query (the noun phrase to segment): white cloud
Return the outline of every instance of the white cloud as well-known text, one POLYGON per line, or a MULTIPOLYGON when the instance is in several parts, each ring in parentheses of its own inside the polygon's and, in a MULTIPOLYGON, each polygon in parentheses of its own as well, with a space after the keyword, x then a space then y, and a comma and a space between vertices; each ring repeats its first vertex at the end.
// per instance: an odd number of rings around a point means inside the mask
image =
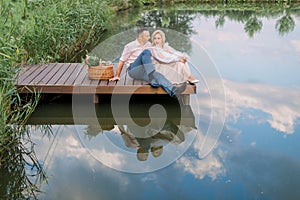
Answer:
POLYGON ((116 168, 118 169, 125 164, 127 164, 123 162, 126 160, 122 154, 120 153, 114 153, 108 152, 103 148, 95 150, 94 149, 92 153, 96 159, 101 161, 104 164, 112 168, 116 169, 116 168))
POLYGON ((294 133, 295 124, 297 118, 300 118, 300 90, 297 88, 290 88, 284 87, 274 86, 258 83, 240 83, 234 82, 227 80, 223 80, 226 90, 227 117, 237 120, 242 112, 242 108, 249 108, 259 110, 268 114, 272 117, 266 121, 271 125, 272 129, 273 128, 284 133, 290 134, 294 133))
MULTIPOLYGON (((177 166, 190 173, 196 177, 196 178, 201 179, 205 178, 207 176, 214 180, 219 176, 225 174, 226 171, 221 160, 222 157, 224 157, 224 153, 221 150, 212 152, 202 159, 199 159, 198 156, 190 156, 192 157, 184 156, 182 157, 176 162, 177 166)), ((193 145, 193 149, 198 153, 200 158, 202 142, 204 139, 204 134, 199 131, 193 145)))
POLYGON ((210 177, 213 181, 214 180, 216 179, 218 175, 226 173, 224 167, 217 158, 213 154, 209 154, 204 160, 200 160, 193 158, 183 157, 178 160, 177 163, 180 166, 186 171, 194 175, 197 179, 202 179, 206 176, 210 177))

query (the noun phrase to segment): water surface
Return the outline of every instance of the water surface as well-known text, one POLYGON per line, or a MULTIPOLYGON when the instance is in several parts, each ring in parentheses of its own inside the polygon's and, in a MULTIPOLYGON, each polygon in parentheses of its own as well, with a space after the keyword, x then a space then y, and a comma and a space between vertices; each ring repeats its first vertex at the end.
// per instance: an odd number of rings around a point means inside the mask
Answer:
MULTIPOLYGON (((184 116, 179 114, 181 121, 173 114, 167 117, 173 122, 182 124, 181 130, 184 134, 184 139, 173 138, 163 142, 164 148, 162 155, 155 159, 150 153, 147 161, 136 160, 136 149, 126 147, 118 126, 108 123, 109 116, 102 116, 103 122, 87 124, 85 118, 72 120, 71 105, 43 105, 34 116, 39 116, 31 123, 43 125, 51 123, 47 128, 29 124, 33 140, 36 144, 35 150, 49 178, 47 184, 41 184, 40 189, 45 192, 38 197, 42 199, 118 199, 122 198, 141 199, 165 198, 170 199, 300 199, 300 192, 297 187, 300 182, 300 128, 299 124, 300 110, 300 38, 299 15, 290 14, 295 26, 282 33, 275 26, 285 13, 269 16, 258 16, 259 30, 247 32, 246 22, 237 16, 235 20, 225 15, 219 24, 221 15, 209 15, 199 12, 179 12, 176 19, 189 18, 189 23, 184 32, 191 40, 191 45, 184 47, 195 65, 194 71, 203 73, 204 67, 196 63, 203 63, 202 57, 198 56, 197 47, 201 46, 206 51, 219 74, 224 87, 225 101, 225 122, 219 139, 214 149, 202 159, 201 146, 208 129, 212 113, 210 96, 207 85, 197 84, 197 96, 191 98, 191 112, 184 116), (44 117, 40 113, 50 116, 54 113, 58 113, 59 117, 44 117), (50 134, 42 134, 50 130, 50 134)), ((140 24, 148 25, 150 17, 162 14, 158 12, 145 12, 141 14, 140 24)), ((172 15, 153 22, 151 27, 161 25, 161 21, 170 25, 173 19, 172 15)), ((132 114, 141 124, 148 120, 147 111, 140 115, 132 114)), ((136 109, 145 109, 145 105, 137 105, 136 109)), ((131 124, 121 117, 126 126, 131 124)), ((182 109, 179 113, 185 113, 182 109)), ((159 116, 156 125, 160 121, 159 116)))

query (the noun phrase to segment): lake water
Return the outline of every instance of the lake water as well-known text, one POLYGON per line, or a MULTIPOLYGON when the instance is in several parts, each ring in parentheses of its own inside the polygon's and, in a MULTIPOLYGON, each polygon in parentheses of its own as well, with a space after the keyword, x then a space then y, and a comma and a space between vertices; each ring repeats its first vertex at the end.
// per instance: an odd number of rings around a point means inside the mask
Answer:
POLYGON ((44 192, 37 197, 41 199, 210 199, 300 199, 300 192, 298 186, 300 182, 300 77, 300 18, 299 10, 290 12, 289 26, 280 31, 278 23, 285 13, 277 13, 272 16, 258 15, 255 22, 248 26, 249 21, 244 19, 253 14, 226 11, 223 15, 188 11, 166 13, 158 11, 154 12, 142 12, 138 24, 154 28, 164 26, 170 43, 187 52, 191 59, 192 70, 200 81, 197 85, 197 95, 191 95, 191 106, 185 106, 159 99, 144 103, 131 103, 129 118, 126 108, 128 104, 119 103, 118 96, 114 102, 115 108, 110 108, 109 104, 97 105, 82 105, 82 97, 72 97, 73 103, 56 103, 41 105, 30 121, 34 125, 28 125, 35 145, 35 151, 48 177, 48 183, 39 184, 39 188, 44 192), (127 145, 124 135, 130 132, 154 132, 163 129, 166 134, 142 142, 146 143, 151 142, 152 146, 163 146, 163 153, 156 158, 150 152, 146 161, 137 160, 134 142, 127 145), (171 27, 182 33, 191 41, 183 46, 173 41, 171 27), (118 125, 111 122, 111 116, 117 117, 118 125), (146 114, 151 107, 150 117, 146 114))

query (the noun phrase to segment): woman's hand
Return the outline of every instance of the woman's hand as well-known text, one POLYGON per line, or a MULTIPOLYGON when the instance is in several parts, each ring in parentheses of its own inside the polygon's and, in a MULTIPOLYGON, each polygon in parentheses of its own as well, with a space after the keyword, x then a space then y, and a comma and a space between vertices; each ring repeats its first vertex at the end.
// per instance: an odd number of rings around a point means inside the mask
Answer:
POLYGON ((181 57, 180 60, 180 62, 183 62, 185 64, 187 61, 187 57, 181 57))

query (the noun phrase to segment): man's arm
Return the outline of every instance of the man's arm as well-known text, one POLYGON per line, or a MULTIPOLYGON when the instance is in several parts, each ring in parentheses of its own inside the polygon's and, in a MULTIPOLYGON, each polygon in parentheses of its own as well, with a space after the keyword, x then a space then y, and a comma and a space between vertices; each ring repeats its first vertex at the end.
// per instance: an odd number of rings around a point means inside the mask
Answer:
POLYGON ((120 80, 120 76, 122 69, 124 65, 124 61, 122 61, 120 60, 118 64, 118 65, 115 77, 114 77, 108 80, 111 81, 116 81, 120 80))

